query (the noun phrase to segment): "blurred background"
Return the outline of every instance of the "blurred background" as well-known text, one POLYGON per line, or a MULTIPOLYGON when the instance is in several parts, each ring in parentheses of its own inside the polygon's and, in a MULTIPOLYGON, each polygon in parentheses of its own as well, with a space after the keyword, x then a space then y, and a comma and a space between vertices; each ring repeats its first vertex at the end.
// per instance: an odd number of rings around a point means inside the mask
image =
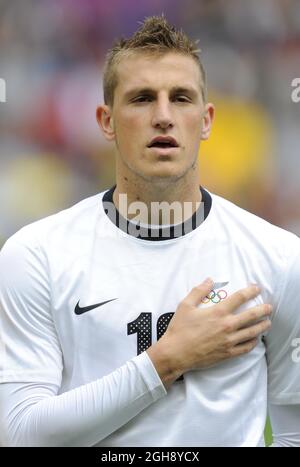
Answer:
POLYGON ((21 226, 69 206, 82 199, 110 187, 114 182, 114 158, 113 147, 105 142, 96 124, 95 109, 102 99, 102 70, 105 54, 115 37, 131 35, 145 16, 164 13, 169 20, 199 41, 204 64, 207 69, 210 99, 216 104, 216 120, 210 141, 201 145, 200 182, 210 190, 227 198, 274 223, 300 235, 300 180, 299 139, 300 105, 291 100, 291 81, 300 75, 300 0, 110 0, 0 0, 0 77, 6 80, 7 103, 0 103, 0 245, 21 226))

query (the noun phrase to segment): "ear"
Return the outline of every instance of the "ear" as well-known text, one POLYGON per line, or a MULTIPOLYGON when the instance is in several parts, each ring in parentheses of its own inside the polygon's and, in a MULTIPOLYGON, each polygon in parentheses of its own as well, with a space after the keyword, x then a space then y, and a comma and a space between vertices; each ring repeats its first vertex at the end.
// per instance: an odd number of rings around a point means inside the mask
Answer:
POLYGON ((113 118, 112 115, 112 108, 107 105, 104 104, 96 108, 96 116, 98 124, 102 131, 107 141, 112 141, 115 139, 114 124, 113 118))
POLYGON ((208 139, 210 134, 215 111, 213 104, 209 103, 208 102, 205 106, 205 110, 202 121, 201 138, 201 140, 206 140, 208 139))

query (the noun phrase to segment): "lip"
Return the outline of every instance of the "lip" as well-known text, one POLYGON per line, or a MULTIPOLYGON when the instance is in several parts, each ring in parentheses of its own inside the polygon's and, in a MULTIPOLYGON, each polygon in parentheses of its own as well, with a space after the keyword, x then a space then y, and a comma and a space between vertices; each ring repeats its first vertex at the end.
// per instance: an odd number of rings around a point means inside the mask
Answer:
POLYGON ((153 146, 155 147, 148 147, 149 150, 153 151, 159 155, 160 156, 167 156, 176 154, 180 148, 178 147, 169 147, 163 148, 157 147, 153 146))
MULTIPOLYGON (((173 136, 155 136, 148 145, 147 147, 151 149, 152 149, 152 145, 159 142, 171 143, 173 145, 170 149, 178 148, 179 146, 178 142, 176 140, 173 136)), ((165 149, 164 147, 163 149, 165 149)))

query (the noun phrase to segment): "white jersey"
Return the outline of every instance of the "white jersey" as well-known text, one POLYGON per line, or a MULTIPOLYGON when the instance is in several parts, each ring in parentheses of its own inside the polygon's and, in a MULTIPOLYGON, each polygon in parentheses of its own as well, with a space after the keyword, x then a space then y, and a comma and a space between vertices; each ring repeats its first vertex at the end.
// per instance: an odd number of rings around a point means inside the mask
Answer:
MULTIPOLYGON (((151 398, 136 414, 97 442, 96 446, 262 446, 268 399, 273 404, 300 404, 300 364, 295 352, 300 336, 300 240, 294 235, 274 226, 227 201, 202 189, 205 219, 185 235, 153 238, 139 238, 120 227, 120 216, 114 219, 106 213, 103 201, 112 200, 113 189, 87 199, 64 211, 23 228, 6 243, 0 256, 0 299, 3 348, 0 369, 0 383, 39 383, 57 387, 57 395, 100 379, 132 361, 146 382, 151 398), (202 282, 208 276, 215 281, 214 289, 199 308, 210 306, 251 283, 261 286, 262 293, 245 306, 249 307, 270 302, 273 306, 272 329, 250 353, 218 364, 212 368, 187 372, 166 391, 145 350, 163 334, 178 305, 194 286, 202 282)), ((129 407, 133 403, 134 377, 129 385, 122 382, 123 397, 129 407)))

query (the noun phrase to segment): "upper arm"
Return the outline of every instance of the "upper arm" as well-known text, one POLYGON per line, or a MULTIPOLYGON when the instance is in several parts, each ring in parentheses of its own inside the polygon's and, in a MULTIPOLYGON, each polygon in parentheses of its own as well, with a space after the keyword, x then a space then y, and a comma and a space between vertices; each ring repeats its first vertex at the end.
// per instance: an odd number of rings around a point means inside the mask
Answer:
POLYGON ((279 301, 273 319, 271 329, 266 338, 266 344, 268 368, 268 380, 269 402, 273 404, 300 404, 300 364, 299 359, 295 357, 297 351, 296 347, 300 337, 300 255, 298 250, 293 259, 290 260, 286 271, 283 273, 281 291, 279 301))
POLYGON ((0 382, 46 382, 60 386, 62 367, 62 355, 56 331, 51 312, 51 295, 46 261, 39 246, 33 245, 25 245, 13 237, 5 245, 0 253, 0 311, 1 315, 0 326, 1 353, 0 358, 0 382))

